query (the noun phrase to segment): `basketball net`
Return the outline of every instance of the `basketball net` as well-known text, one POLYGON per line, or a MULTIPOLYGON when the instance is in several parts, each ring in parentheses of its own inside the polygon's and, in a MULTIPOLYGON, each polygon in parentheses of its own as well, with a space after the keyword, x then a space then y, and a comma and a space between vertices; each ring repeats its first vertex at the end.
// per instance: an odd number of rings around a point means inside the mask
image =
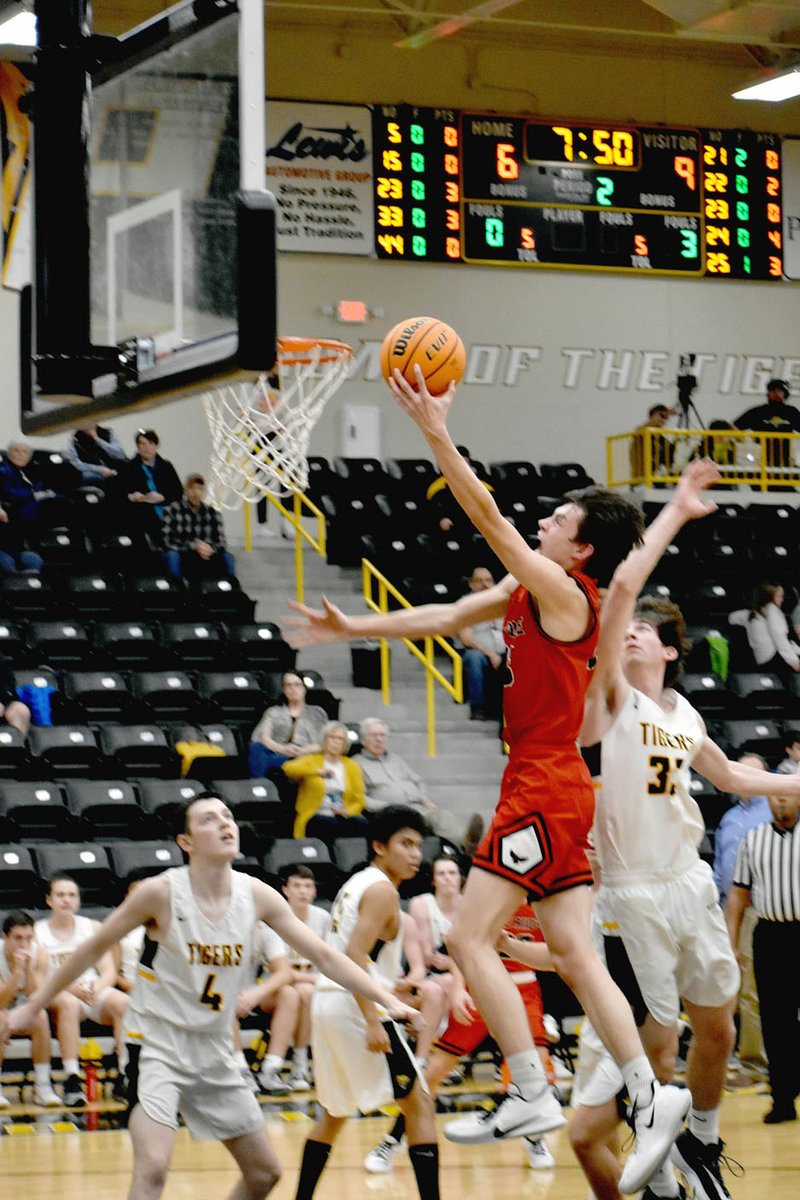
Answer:
POLYGON ((220 509, 233 510, 258 501, 266 493, 278 498, 306 490, 308 482, 307 454, 310 435, 326 404, 344 380, 353 348, 335 340, 283 337, 279 339, 279 351, 275 375, 261 375, 257 380, 221 386, 205 393, 203 399, 212 442, 209 501, 220 509))

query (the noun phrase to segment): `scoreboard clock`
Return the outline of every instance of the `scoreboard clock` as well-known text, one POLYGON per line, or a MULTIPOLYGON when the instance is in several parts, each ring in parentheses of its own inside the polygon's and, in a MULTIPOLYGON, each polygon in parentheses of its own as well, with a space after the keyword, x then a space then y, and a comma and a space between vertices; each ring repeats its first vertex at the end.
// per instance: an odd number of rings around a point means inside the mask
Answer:
POLYGON ((653 273, 666 275, 764 279, 782 278, 780 137, 743 131, 545 120, 400 105, 373 109, 376 253, 380 258, 515 266, 653 273))

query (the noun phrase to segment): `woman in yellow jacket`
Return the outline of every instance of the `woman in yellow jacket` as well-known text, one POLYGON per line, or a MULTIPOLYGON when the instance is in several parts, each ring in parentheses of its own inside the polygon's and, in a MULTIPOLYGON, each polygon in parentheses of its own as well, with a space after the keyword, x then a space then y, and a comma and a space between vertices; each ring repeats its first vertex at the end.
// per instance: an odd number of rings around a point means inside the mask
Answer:
POLYGON ((323 728, 320 736, 322 753, 302 755, 283 764, 282 769, 289 778, 299 782, 294 829, 294 837, 316 837, 328 844, 338 837, 366 836, 367 820, 362 814, 365 802, 364 782, 360 766, 352 759, 344 756, 349 744, 347 727, 338 722, 329 722, 323 728))

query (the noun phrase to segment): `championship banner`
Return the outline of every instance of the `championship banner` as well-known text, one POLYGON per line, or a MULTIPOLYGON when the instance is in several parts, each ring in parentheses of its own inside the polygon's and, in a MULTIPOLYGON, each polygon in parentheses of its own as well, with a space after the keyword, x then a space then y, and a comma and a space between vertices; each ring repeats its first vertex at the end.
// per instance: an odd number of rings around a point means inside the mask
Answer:
POLYGON ((351 255, 370 255, 373 251, 373 187, 371 111, 368 107, 314 103, 268 101, 266 107, 267 134, 266 185, 278 202, 278 248, 282 250, 351 255))
POLYGON ((31 254, 31 174, 32 160, 31 127, 22 102, 30 82, 15 64, 0 61, 0 148, 2 170, 2 285, 17 291, 30 282, 32 273, 31 254))

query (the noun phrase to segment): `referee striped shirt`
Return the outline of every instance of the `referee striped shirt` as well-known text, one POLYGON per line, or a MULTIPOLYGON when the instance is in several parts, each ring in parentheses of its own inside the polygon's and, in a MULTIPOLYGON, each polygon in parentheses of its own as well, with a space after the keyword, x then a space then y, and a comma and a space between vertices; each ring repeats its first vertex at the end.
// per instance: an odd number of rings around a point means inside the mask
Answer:
POLYGON ((759 919, 775 922, 800 921, 800 820, 791 831, 785 831, 772 824, 762 824, 748 831, 739 846, 733 882, 737 885, 751 890, 751 903, 759 919))

